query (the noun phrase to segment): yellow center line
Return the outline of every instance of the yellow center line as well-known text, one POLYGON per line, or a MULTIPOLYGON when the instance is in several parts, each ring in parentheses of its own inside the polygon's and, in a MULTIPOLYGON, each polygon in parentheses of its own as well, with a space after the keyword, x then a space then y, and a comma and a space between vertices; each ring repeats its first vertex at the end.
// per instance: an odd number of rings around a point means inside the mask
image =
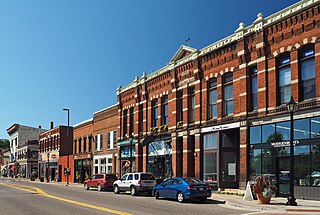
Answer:
POLYGON ((1 183, 0 184, 1 185, 17 189, 28 192, 33 193, 34 193, 50 198, 65 202, 85 207, 102 211, 114 214, 121 215, 130 215, 132 214, 128 213, 111 209, 109 208, 98 206, 93 205, 85 203, 72 200, 55 196, 51 195, 46 193, 40 189, 36 187, 20 185, 12 185, 1 183))

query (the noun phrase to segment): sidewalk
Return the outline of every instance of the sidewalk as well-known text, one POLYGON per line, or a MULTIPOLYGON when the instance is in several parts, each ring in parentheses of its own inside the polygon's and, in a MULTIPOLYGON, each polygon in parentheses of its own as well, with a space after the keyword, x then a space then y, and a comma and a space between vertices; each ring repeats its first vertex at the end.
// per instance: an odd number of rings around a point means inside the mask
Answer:
POLYGON ((220 206, 225 207, 241 210, 250 211, 263 211, 267 213, 274 213, 272 212, 279 213, 312 214, 320 214, 320 201, 307 200, 297 199, 296 201, 298 205, 296 206, 286 206, 287 199, 279 197, 271 198, 271 204, 258 204, 257 200, 253 201, 249 201, 243 200, 243 196, 232 195, 228 195, 213 193, 210 199, 218 201, 225 201, 225 204, 221 204, 220 206))

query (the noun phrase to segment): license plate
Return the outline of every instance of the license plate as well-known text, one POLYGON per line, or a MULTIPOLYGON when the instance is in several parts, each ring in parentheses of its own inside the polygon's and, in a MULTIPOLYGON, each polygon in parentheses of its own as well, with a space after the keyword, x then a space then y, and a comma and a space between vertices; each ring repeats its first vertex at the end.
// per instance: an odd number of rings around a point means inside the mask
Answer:
POLYGON ((199 190, 203 191, 205 189, 203 188, 199 188, 199 190))

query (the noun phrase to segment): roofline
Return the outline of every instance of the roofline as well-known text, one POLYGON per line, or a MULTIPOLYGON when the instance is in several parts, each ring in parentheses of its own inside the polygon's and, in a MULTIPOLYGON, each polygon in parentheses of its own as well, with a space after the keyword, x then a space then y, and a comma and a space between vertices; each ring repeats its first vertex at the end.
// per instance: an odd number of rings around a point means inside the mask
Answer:
POLYGON ((110 109, 118 105, 119 104, 115 104, 111 106, 110 106, 98 111, 94 112, 93 115, 97 114, 104 111, 108 109, 110 109))
MULTIPOLYGON (((267 27, 297 13, 302 11, 310 7, 315 5, 320 2, 320 0, 301 0, 279 11, 272 14, 265 18, 263 18, 261 13, 258 13, 256 20, 254 20, 252 24, 245 28, 243 23, 240 23, 239 27, 234 33, 219 40, 199 50, 194 53, 183 58, 177 61, 172 62, 169 64, 148 75, 143 75, 140 79, 136 79, 131 83, 123 87, 119 86, 116 93, 118 97, 118 95, 152 79, 159 76, 164 73, 181 65, 196 59, 200 56, 206 55, 208 53, 226 46, 237 41, 247 35, 253 32, 257 32, 263 30, 263 28, 267 27)), ((182 46, 177 50, 179 51, 182 46)))
POLYGON ((93 118, 92 118, 85 120, 74 125, 73 126, 74 128, 80 126, 89 122, 92 122, 93 120, 93 118))

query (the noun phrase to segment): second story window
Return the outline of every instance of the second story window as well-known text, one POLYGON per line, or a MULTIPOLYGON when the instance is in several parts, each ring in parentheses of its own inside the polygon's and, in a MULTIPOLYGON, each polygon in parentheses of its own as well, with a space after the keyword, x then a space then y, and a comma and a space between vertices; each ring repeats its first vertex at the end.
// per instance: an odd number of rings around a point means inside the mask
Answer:
POLYGON ((258 108, 258 79, 257 72, 258 74, 257 66, 252 66, 254 67, 249 67, 250 83, 250 106, 249 104, 250 111, 257 110, 258 108))
POLYGON ((182 91, 178 91, 177 94, 177 122, 182 122, 183 120, 183 95, 182 91))
POLYGON ((130 120, 129 118, 130 122, 128 123, 130 123, 129 132, 129 136, 131 136, 134 131, 134 107, 131 107, 130 110, 130 120))
POLYGON ((83 140, 83 152, 86 152, 87 150, 87 137, 84 137, 83 140))
POLYGON ((278 72, 278 93, 279 97, 278 98, 279 104, 285 104, 289 102, 291 97, 291 74, 290 61, 290 57, 289 53, 286 53, 279 57, 278 62, 278 68, 277 66, 278 72))
POLYGON ((168 125, 168 96, 163 96, 161 100, 162 100, 162 112, 161 110, 162 114, 161 112, 162 118, 162 125, 168 125))
POLYGON ((117 131, 113 131, 113 146, 110 147, 112 148, 116 148, 117 142, 117 131))
POLYGON ((128 118, 127 113, 128 115, 128 111, 126 108, 123 112, 123 118, 124 116, 123 125, 123 136, 125 137, 127 134, 128 118))
POLYGON ((92 136, 89 136, 88 139, 89 139, 88 142, 88 152, 91 152, 92 150, 92 136))
POLYGON ((233 77, 231 73, 229 73, 224 76, 223 85, 224 83, 223 100, 223 115, 225 116, 231 114, 233 114, 234 109, 233 94, 233 77))
POLYGON ((216 118, 217 116, 217 81, 218 80, 214 79, 208 82, 208 102, 209 100, 208 109, 208 117, 209 119, 216 118))
POLYGON ((306 99, 314 98, 316 95, 315 71, 315 56, 314 47, 310 45, 303 47, 299 54, 300 79, 301 82, 300 87, 300 91, 301 99, 302 101, 306 99))
POLYGON ((111 132, 108 132, 107 135, 107 149, 110 149, 111 145, 111 132))
POLYGON ((81 153, 82 152, 81 149, 82 140, 81 137, 78 141, 78 145, 79 149, 78 147, 78 152, 81 153))
POLYGON ((156 99, 152 101, 152 127, 158 127, 158 100, 156 99))
POLYGON ((190 100, 189 101, 189 122, 191 123, 195 122, 195 107, 196 103, 195 94, 195 88, 193 87, 189 89, 190 100))

